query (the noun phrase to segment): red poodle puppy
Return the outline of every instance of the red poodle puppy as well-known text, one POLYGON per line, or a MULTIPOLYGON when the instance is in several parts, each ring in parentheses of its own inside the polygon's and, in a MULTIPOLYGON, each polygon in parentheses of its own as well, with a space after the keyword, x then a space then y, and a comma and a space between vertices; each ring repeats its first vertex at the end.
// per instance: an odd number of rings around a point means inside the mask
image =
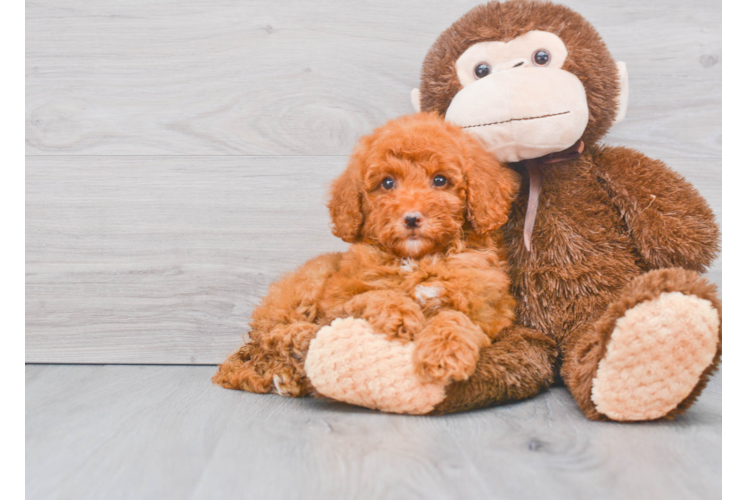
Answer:
POLYGON ((434 114, 421 113, 392 120, 361 140, 344 173, 333 183, 329 205, 335 235, 352 244, 347 252, 321 255, 272 285, 267 296, 253 312, 248 342, 221 365, 212 381, 225 387, 260 393, 274 392, 288 396, 305 396, 313 390, 303 368, 310 343, 320 329, 337 318, 352 317, 368 320, 374 331, 406 342, 415 341, 413 354, 416 373, 423 380, 444 383, 468 378, 475 370, 480 351, 513 322, 515 303, 509 292, 509 280, 497 230, 507 219, 508 211, 519 187, 519 175, 496 161, 473 137, 434 114))

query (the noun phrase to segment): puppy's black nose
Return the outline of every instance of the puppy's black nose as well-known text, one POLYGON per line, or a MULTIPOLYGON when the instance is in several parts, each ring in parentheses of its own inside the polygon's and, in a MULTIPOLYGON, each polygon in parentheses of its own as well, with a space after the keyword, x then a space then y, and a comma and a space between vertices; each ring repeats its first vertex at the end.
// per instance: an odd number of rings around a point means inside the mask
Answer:
POLYGON ((422 219, 422 215, 418 212, 409 212, 404 214, 404 219, 406 227, 412 229, 419 227, 422 219))

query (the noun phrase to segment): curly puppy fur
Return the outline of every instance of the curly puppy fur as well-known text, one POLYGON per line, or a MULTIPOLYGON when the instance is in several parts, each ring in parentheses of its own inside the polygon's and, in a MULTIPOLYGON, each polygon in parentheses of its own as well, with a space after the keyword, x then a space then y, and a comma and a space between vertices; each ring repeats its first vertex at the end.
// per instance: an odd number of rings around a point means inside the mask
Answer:
POLYGON ((367 320, 376 331, 403 342, 415 340, 414 361, 420 378, 435 382, 465 381, 475 371, 481 349, 499 338, 514 320, 515 301, 509 292, 510 283, 499 233, 495 230, 505 221, 519 185, 519 174, 498 163, 480 144, 458 127, 444 122, 436 113, 421 113, 393 120, 361 140, 344 173, 333 183, 329 207, 335 235, 352 244, 348 252, 321 255, 272 285, 267 295, 251 316, 249 341, 221 365, 212 381, 225 387, 259 393, 275 392, 287 396, 305 396, 313 390, 303 368, 309 344, 319 329, 337 318, 350 316, 367 320))

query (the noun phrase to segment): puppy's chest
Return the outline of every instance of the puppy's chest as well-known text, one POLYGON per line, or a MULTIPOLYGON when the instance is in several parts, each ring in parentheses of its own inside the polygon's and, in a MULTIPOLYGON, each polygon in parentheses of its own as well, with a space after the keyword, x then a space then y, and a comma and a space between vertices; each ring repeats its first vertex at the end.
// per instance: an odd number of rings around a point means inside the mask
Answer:
POLYGON ((382 287, 399 289, 414 299, 422 308, 437 308, 441 305, 445 290, 439 282, 445 278, 433 269, 440 264, 434 261, 428 265, 410 258, 404 258, 388 268, 381 278, 371 283, 376 284, 377 288, 382 287))

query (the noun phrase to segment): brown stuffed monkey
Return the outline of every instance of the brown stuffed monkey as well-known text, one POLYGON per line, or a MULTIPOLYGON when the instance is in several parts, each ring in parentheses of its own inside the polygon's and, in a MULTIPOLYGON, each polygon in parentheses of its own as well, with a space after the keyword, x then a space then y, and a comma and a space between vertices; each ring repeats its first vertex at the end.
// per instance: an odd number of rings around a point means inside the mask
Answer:
MULTIPOLYGON (((606 147, 598 142, 614 122, 624 116, 628 93, 625 66, 615 62, 596 31, 582 16, 564 6, 524 0, 476 6, 439 36, 424 60, 420 88, 412 93, 416 109, 437 112, 477 136, 488 150, 523 176, 523 184, 507 223, 502 228, 511 267, 512 291, 517 300, 517 323, 482 351, 476 371, 468 380, 449 384, 433 402, 433 413, 453 412, 533 396, 560 376, 588 419, 630 421, 670 418, 685 411, 692 404, 719 363, 721 351, 721 306, 716 287, 701 276, 719 251, 719 230, 710 207, 689 183, 663 163, 624 147, 606 147)), ((309 376, 318 392, 325 395, 335 372, 350 377, 350 359, 327 357, 325 377, 309 376)), ((357 361, 358 392, 367 390, 366 380, 377 375, 376 359, 357 361)), ((376 394, 370 394, 366 406, 378 408, 376 394)), ((348 400, 332 390, 337 399, 348 400)))

